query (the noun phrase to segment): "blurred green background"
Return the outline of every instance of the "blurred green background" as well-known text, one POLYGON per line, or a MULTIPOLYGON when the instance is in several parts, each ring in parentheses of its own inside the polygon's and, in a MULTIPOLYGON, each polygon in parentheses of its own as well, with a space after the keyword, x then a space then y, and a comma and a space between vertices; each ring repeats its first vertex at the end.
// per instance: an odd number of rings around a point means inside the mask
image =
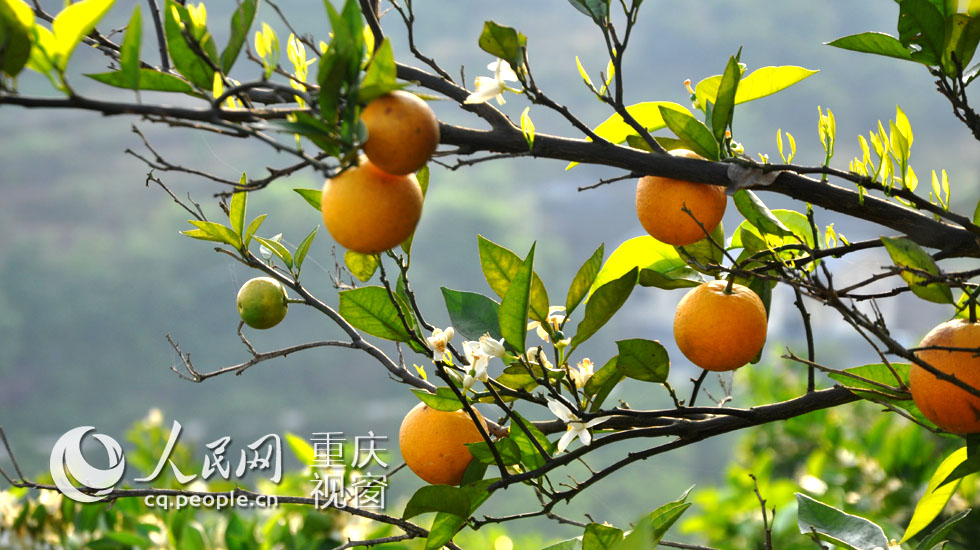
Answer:
MULTIPOLYGON (((351 438, 369 431, 388 436, 388 449, 395 450, 398 423, 417 399, 364 354, 322 348, 263 363, 236 377, 229 375, 196 384, 180 379, 168 368, 179 360, 164 338, 169 333, 203 372, 248 359, 236 333, 235 293, 253 274, 206 244, 180 236, 188 215, 157 187, 145 185, 146 166, 124 150, 148 154, 131 128, 135 123, 166 160, 236 180, 243 171, 256 178, 293 160, 257 143, 85 112, 28 110, 5 105, 0 111, 0 421, 27 472, 44 472, 53 440, 69 429, 88 424, 121 440, 126 428, 156 407, 185 426, 182 441, 197 448, 228 434, 241 447, 267 433, 341 431, 351 438)), ((801 65, 821 72, 783 93, 738 107, 733 128, 748 154, 765 153, 777 159, 776 130, 793 133, 799 148, 797 163, 818 165, 824 156, 817 139, 817 106, 833 109, 837 120, 837 166, 844 167, 858 151, 856 136, 895 116, 896 104, 906 112, 916 136, 911 161, 927 189, 930 170, 948 170, 954 207, 969 214, 977 200, 980 175, 975 143, 935 89, 925 68, 822 46, 822 42, 867 29, 894 33, 897 8, 891 3, 686 0, 682 2, 647 0, 628 53, 625 71, 628 103, 655 100, 689 103, 682 81, 718 74, 739 47, 749 70, 768 65, 801 65)), ((523 255, 537 241, 536 268, 557 302, 580 264, 603 241, 608 255, 620 242, 643 233, 633 211, 633 182, 626 181, 579 193, 576 188, 618 174, 610 169, 534 160, 489 162, 453 171, 435 165, 413 253, 412 282, 430 322, 448 325, 439 286, 490 294, 479 268, 475 237, 478 233, 523 255)), ((601 33, 566 2, 418 2, 416 35, 419 47, 455 75, 463 71, 469 87, 491 59, 475 45, 485 19, 517 27, 529 37, 529 56, 539 86, 593 127, 611 113, 584 88, 575 66, 576 54, 595 79, 606 63, 601 33)), ((579 497, 560 512, 623 526, 640 514, 674 498, 692 484, 709 486, 723 481, 738 435, 730 435, 632 466, 579 497)), ((672 346, 671 311, 684 292, 638 288, 620 314, 583 351, 599 365, 615 353, 615 340, 638 337, 662 340, 673 355, 670 383, 686 396, 694 370, 672 346)), ((321 186, 321 176, 306 170, 249 197, 249 215, 270 214, 259 234, 295 245, 322 220, 290 189, 321 186)), ((840 368, 876 361, 875 354, 832 313, 813 306, 819 361, 840 368)), ((754 370, 799 372, 801 368, 779 357, 784 349, 805 350, 799 318, 784 288, 774 298, 766 357, 754 370)), ((260 350, 341 336, 339 330, 314 312, 295 305, 279 328, 248 335, 260 350)), ((894 336, 910 345, 952 312, 948 308, 902 298, 880 304, 894 336)), ((304 270, 304 284, 331 305, 337 301, 330 277, 342 253, 321 229, 304 270)), ((132 94, 99 86, 80 74, 103 71, 106 61, 93 49, 73 58, 71 82, 82 95, 133 101, 132 94)), ((223 188, 199 178, 159 171, 155 173, 182 198, 189 193, 213 218, 221 215, 212 196, 223 188)), ((298 31, 326 39, 327 27, 322 5, 292 0, 279 3, 298 31)), ((841 283, 891 262, 878 250, 830 262, 841 283)), ((640 409, 668 404, 663 387, 635 383, 613 395, 640 409)), ((878 228, 818 210, 818 220, 855 240, 877 236, 878 228)), ((578 137, 567 123, 541 107, 530 111, 538 132, 578 137)), ((412 63, 397 13, 382 18, 399 61, 412 63)), ((209 23, 219 44, 224 44, 231 3, 209 3, 209 23)), ((482 122, 449 103, 433 102, 433 109, 444 121, 482 128, 482 122)), ((490 512, 531 506, 530 494, 513 489, 490 500, 490 512)), ((421 483, 405 471, 391 480, 390 502, 405 498, 421 483)), ((41 77, 24 73, 19 89, 34 95, 57 95, 41 77)), ((123 27, 133 4, 119 1, 104 29, 123 27)), ((747 377, 739 375, 734 386, 734 406, 751 406, 747 377)), ((512 528, 570 536, 568 529, 526 521, 512 528)), ((257 17, 275 26, 284 47, 288 33, 266 4, 257 17)), ((502 110, 516 120, 527 103, 512 93, 502 110)), ((257 77, 261 69, 242 60, 233 75, 242 80, 257 77)), ((761 192, 770 207, 806 208, 781 197, 761 192)), ((626 446, 597 453, 597 464, 623 454, 626 446)), ((730 231, 740 221, 733 207, 724 221, 730 231)), ((143 57, 155 63, 155 46, 147 40, 143 57)), ((548 411, 530 412, 532 419, 547 419, 548 411)), ((713 380, 707 388, 717 396, 721 390, 713 380)), ((148 16, 143 36, 151 36, 148 16)))

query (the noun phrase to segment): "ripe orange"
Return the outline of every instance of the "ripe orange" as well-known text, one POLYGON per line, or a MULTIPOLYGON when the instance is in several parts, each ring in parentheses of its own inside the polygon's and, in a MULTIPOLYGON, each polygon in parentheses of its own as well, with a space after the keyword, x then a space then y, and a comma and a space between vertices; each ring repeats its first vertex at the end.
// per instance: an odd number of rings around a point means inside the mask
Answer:
MULTIPOLYGON (((910 370, 910 388, 913 399, 920 411, 931 421, 941 428, 953 433, 964 434, 980 432, 980 398, 949 382, 941 380, 923 368, 913 363, 910 370)), ((917 357, 945 373, 953 375, 958 379, 974 387, 980 388, 980 359, 974 351, 958 351, 935 349, 915 351, 917 357)), ((958 348, 980 348, 980 323, 972 323, 964 319, 955 319, 936 326, 923 339, 919 347, 936 346, 958 348)))
MULTIPOLYGON (((677 246, 685 246, 706 238, 705 230, 709 233, 714 230, 723 217, 727 203, 724 187, 697 183, 657 176, 644 176, 638 182, 635 201, 638 218, 645 230, 656 239, 662 242, 677 246), (690 215, 682 210, 685 204, 699 223, 704 224, 704 231, 690 215)), ((704 159, 690 150, 678 149, 670 152, 670 155, 704 159)))
POLYGON ((764 304, 756 293, 744 285, 735 283, 730 294, 726 294, 727 281, 716 280, 696 286, 684 296, 677 306, 674 321, 674 336, 679 349, 694 364, 709 371, 728 371, 736 369, 752 360, 763 349, 767 332, 767 317, 764 304))
POLYGON ((273 327, 283 320, 287 312, 288 306, 286 291, 279 281, 268 277, 257 277, 246 282, 240 289, 237 295, 237 308, 241 318, 248 326, 258 329, 267 329, 273 327))
MULTIPOLYGON (((483 441, 478 429, 466 412, 462 410, 451 412, 439 411, 419 402, 405 417, 399 431, 399 444, 402 457, 411 470, 426 482, 434 484, 459 485, 472 457, 465 444, 483 441)), ((477 416, 486 429, 485 422, 480 414, 476 412, 477 416)))
POLYGON ((414 174, 402 175, 393 175, 379 169, 370 162, 362 158, 360 166, 350 168, 339 175, 326 181, 322 192, 321 207, 325 225, 335 240, 343 246, 353 251, 365 254, 376 254, 398 245, 413 233, 421 215, 423 199, 421 188, 414 174))
POLYGON ((383 170, 392 174, 401 175, 415 172, 428 162, 440 140, 438 120, 426 103, 413 94, 402 91, 394 91, 379 97, 370 102, 360 116, 368 131, 367 141, 363 145, 364 152, 371 162, 383 170))

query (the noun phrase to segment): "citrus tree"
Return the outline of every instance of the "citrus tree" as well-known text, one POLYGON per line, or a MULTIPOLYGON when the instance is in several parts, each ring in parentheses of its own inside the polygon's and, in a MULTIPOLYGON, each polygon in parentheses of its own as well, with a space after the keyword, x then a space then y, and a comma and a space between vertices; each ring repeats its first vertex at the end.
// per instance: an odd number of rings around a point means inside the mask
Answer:
MULTIPOLYGON (((914 132, 903 111, 858 139, 863 155, 841 162, 835 158, 836 124, 833 112, 819 112, 818 129, 825 162, 815 167, 795 164, 795 138, 778 134, 779 161, 745 150, 731 124, 738 106, 787 89, 817 72, 798 66, 745 67, 738 51, 719 65, 721 73, 690 84, 684 104, 656 99, 627 105, 624 82, 631 39, 640 22, 642 0, 568 0, 604 42, 609 63, 598 77, 580 64, 581 90, 608 108, 608 120, 591 128, 534 78, 535 53, 522 31, 487 20, 474 45, 496 58, 471 89, 415 45, 412 0, 324 2, 329 34, 283 38, 257 16, 259 0, 240 0, 229 23, 229 40, 220 46, 210 32, 205 5, 149 0, 150 26, 137 5, 119 41, 98 28, 113 0, 80 0, 53 14, 21 0, 0 0, 0 107, 80 109, 257 141, 291 159, 263 174, 234 177, 169 162, 148 144, 147 177, 192 217, 183 235, 210 243, 257 274, 238 293, 239 333, 250 360, 203 373, 173 339, 177 375, 196 384, 296 352, 336 346, 362 352, 421 400, 406 416, 398 437, 406 465, 428 483, 395 515, 350 506, 349 493, 325 505, 301 492, 296 478, 281 486, 283 502, 305 507, 303 531, 260 530, 234 516, 220 529, 225 547, 328 545, 316 522, 339 514, 369 519, 382 526, 370 539, 338 541, 337 547, 395 547, 417 538, 425 548, 455 547, 459 531, 539 516, 573 526, 582 534, 548 548, 707 548, 662 540, 690 505, 687 493, 642 515, 634 525, 617 527, 558 515, 554 508, 635 463, 728 433, 779 423, 864 400, 876 403, 873 414, 902 416, 920 431, 958 436, 955 453, 928 466, 932 476, 903 533, 887 532, 870 521, 798 493, 799 540, 846 548, 941 548, 969 511, 936 521, 964 477, 980 470, 980 372, 976 269, 963 262, 980 256, 980 215, 953 211, 947 172, 934 172, 922 187, 909 161, 914 132), (435 327, 415 296, 412 267, 412 239, 430 187, 438 188, 439 167, 459 167, 520 157, 551 159, 607 167, 611 174, 598 184, 637 179, 636 210, 645 235, 618 244, 609 255, 600 242, 565 288, 548 288, 534 271, 535 245, 522 255, 481 236, 476 240, 483 274, 494 295, 441 288, 452 327, 435 327), (807 350, 784 354, 806 372, 806 390, 796 396, 773 392, 765 403, 739 409, 727 396, 696 405, 706 375, 760 362, 765 344, 773 289, 781 284, 794 292, 807 350), (294 247, 264 236, 276 220, 247 215, 248 198, 301 170, 323 174, 323 189, 295 189, 313 227, 320 216, 334 241, 346 249, 333 289, 307 287, 301 272, 318 232, 314 229, 294 247), (671 360, 659 340, 616 340, 617 354, 594 364, 578 351, 589 339, 615 336, 602 331, 639 286, 686 292, 674 316, 674 339, 685 358, 703 371, 686 388, 668 384, 671 360), (816 361, 819 342, 809 324, 812 307, 831 310, 879 355, 880 363, 830 366, 816 361), (319 311, 344 337, 260 352, 247 339, 248 330, 271 330, 298 304, 319 311), (935 327, 921 343, 899 340, 876 304, 904 294, 949 306, 950 321, 935 327), (82 43, 100 49, 111 70, 86 76, 102 85, 132 91, 132 101, 114 101, 78 91, 67 69, 73 53, 82 43), (193 174, 215 184, 220 214, 173 193, 157 172, 193 174), (841 286, 831 259, 855 257, 871 249, 885 249, 894 262, 841 286), (620 384, 649 384, 670 396, 672 407, 647 411, 607 399, 620 384), (813 208, 866 222, 881 237, 851 243, 813 208), (514 503, 509 515, 486 516, 480 506, 515 485, 530 487, 537 499, 514 503), (476 128, 439 122, 424 100, 453 102, 476 128), (54 94, 18 93, 17 78, 25 69, 47 76, 54 94), (531 115, 550 110, 568 123, 568 135, 536 133, 531 115), (621 449, 642 440, 607 463, 588 465, 584 479, 565 476, 599 449, 621 449), (719 221, 731 203, 744 220, 727 236, 719 221), (769 210, 763 199, 776 193, 791 198, 797 209, 769 210), (528 104, 517 121, 493 105, 506 99, 528 104), (388 32, 405 35, 409 46, 396 57, 388 32), (881 281, 895 282, 889 291, 868 290, 881 281), (427 527, 415 518, 436 513, 427 527)), ((922 65, 958 118, 980 140, 980 119, 965 92, 980 68, 972 63, 980 36, 980 5, 938 0, 899 0, 897 36, 872 31, 836 39, 830 45, 922 65)), ((110 536, 82 542, 90 547, 148 547, 152 531, 177 548, 205 547, 204 536, 184 513, 166 513, 158 526, 137 522, 139 496, 212 494, 183 488, 176 481, 165 489, 106 488, 99 496, 121 503, 122 513, 64 500, 60 522, 118 528, 110 536)), ((11 529, 20 534, 42 529, 44 506, 24 506, 11 529)), ((50 482, 26 480, 15 463, 1 474, 17 489, 57 490, 50 482)), ((772 510, 755 487, 765 546, 772 548, 772 510)), ((296 455, 309 459, 310 446, 290 440, 296 455)), ((292 30, 288 15, 270 2, 279 23, 292 30)), ((246 499, 260 499, 262 491, 235 490, 246 499)))

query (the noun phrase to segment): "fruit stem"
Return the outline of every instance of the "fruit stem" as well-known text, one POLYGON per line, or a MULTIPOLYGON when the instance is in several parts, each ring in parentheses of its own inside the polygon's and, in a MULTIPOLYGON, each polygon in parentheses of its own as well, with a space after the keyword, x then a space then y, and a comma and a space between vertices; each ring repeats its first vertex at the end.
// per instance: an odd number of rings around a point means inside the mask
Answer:
POLYGON ((732 294, 735 281, 735 279, 734 275, 729 278, 729 279, 725 288, 724 292, 727 296, 727 294, 732 294))

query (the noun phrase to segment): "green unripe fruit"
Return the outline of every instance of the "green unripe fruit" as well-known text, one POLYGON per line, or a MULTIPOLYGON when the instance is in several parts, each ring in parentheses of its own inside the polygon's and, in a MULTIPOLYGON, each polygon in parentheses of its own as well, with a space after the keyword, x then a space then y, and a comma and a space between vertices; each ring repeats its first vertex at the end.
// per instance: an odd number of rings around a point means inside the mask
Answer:
POLYGON ((282 321, 287 312, 288 305, 286 292, 283 286, 277 281, 268 277, 257 277, 246 282, 239 291, 237 297, 237 307, 241 318, 248 326, 258 329, 267 329, 275 326, 282 321))

